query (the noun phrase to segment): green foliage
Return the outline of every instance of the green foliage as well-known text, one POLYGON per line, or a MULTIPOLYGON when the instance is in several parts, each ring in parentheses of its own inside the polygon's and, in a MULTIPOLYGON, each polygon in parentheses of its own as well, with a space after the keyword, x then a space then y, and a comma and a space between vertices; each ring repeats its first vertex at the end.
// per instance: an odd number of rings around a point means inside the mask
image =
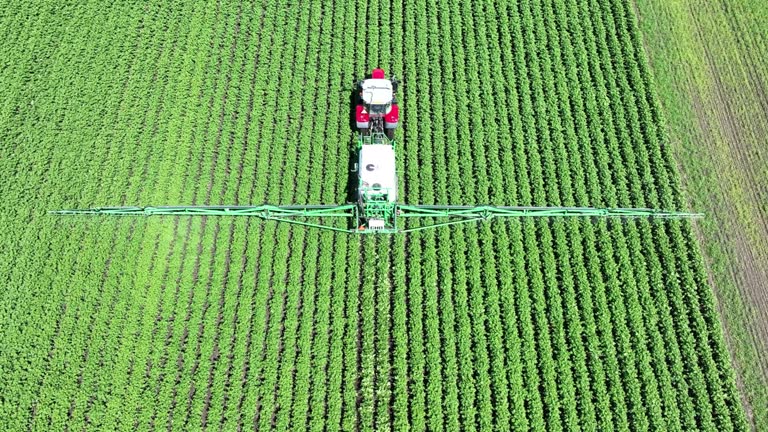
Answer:
POLYGON ((621 0, 523 0, 512 2, 445 0, 325 0, 313 2, 167 2, 121 2, 106 11, 97 1, 50 5, 39 10, 21 1, 9 4, 1 50, 10 63, 0 74, 7 95, 0 109, 1 167, 10 180, 0 186, 4 201, 0 278, 6 287, 0 309, 0 415, 6 430, 106 429, 331 430, 737 430, 746 428, 714 304, 688 222, 511 220, 386 237, 357 237, 255 220, 214 218, 56 219, 43 215, 47 209, 147 203, 234 204, 343 203, 352 136, 349 86, 376 65, 405 79, 399 96, 404 124, 398 132, 401 195, 406 203, 676 207, 682 201, 631 9, 621 0))

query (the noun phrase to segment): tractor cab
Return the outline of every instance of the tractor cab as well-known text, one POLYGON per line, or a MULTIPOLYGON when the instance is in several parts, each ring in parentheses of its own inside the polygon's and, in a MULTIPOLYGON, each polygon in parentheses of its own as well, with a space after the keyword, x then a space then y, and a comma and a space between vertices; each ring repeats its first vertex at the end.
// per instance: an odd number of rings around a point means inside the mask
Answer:
POLYGON ((393 89, 392 82, 386 79, 367 79, 362 82, 361 87, 361 98, 363 102, 369 109, 368 113, 372 116, 376 115, 380 116, 384 116, 387 112, 391 110, 391 103, 393 99, 393 89))
POLYGON ((359 92, 359 101, 356 108, 355 118, 357 127, 363 136, 377 133, 385 133, 389 139, 394 139, 394 131, 399 122, 399 109, 395 99, 395 95, 399 81, 395 79, 386 79, 383 69, 377 68, 372 71, 370 78, 358 82, 359 92))

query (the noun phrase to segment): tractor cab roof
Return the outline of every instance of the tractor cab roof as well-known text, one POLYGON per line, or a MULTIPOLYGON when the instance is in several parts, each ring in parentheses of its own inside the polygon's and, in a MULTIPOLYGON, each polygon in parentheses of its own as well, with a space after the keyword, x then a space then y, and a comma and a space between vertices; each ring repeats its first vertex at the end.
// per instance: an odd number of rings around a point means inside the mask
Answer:
POLYGON ((389 104, 393 98, 393 88, 391 80, 383 79, 373 78, 364 80, 362 84, 362 98, 365 103, 371 105, 382 105, 389 104))

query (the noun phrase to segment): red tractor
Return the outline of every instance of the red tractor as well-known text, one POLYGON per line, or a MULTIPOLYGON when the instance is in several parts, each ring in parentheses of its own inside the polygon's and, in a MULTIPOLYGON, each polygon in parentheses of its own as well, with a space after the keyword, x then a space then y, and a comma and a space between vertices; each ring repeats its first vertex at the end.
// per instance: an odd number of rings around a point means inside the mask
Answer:
POLYGON ((358 82, 360 100, 356 107, 356 125, 362 135, 371 135, 375 133, 385 133, 388 139, 393 139, 395 130, 399 121, 399 109, 393 94, 397 91, 399 82, 396 78, 386 79, 383 69, 377 68, 372 70, 371 78, 363 80, 358 82))

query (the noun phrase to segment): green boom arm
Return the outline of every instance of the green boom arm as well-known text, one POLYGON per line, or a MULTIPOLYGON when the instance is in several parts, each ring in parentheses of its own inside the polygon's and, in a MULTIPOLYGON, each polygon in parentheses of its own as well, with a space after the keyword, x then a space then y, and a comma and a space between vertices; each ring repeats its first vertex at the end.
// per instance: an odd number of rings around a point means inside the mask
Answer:
POLYGON ((251 206, 174 206, 142 207, 101 207, 84 209, 50 211, 50 213, 58 215, 104 215, 127 216, 149 216, 158 215, 181 216, 247 216, 279 221, 312 227, 347 232, 352 230, 332 226, 298 220, 297 217, 321 217, 350 218, 354 217, 357 206, 351 204, 347 205, 309 205, 275 206, 271 205, 251 206))
MULTIPOLYGON (((427 218, 452 219, 430 225, 398 230, 398 232, 409 232, 462 223, 473 222, 495 218, 566 217, 610 217, 676 219, 691 218, 701 218, 703 214, 639 208, 546 207, 473 206, 429 205, 396 205, 396 218, 427 218)), ((276 206, 271 205, 251 206, 172 206, 150 207, 103 207, 75 210, 58 210, 49 213, 60 215, 103 215, 136 216, 169 215, 174 216, 248 216, 343 232, 355 233, 370 232, 369 230, 348 229, 300 220, 296 218, 355 218, 359 209, 354 203, 344 205, 306 205, 276 206)))
POLYGON ((703 214, 670 211, 641 208, 603 208, 581 207, 521 207, 499 206, 441 206, 419 205, 415 206, 402 205, 398 207, 398 218, 423 217, 452 218, 455 220, 436 223, 431 225, 401 230, 404 232, 415 231, 443 226, 502 217, 522 218, 541 217, 609 217, 679 219, 688 218, 701 218, 703 214))

